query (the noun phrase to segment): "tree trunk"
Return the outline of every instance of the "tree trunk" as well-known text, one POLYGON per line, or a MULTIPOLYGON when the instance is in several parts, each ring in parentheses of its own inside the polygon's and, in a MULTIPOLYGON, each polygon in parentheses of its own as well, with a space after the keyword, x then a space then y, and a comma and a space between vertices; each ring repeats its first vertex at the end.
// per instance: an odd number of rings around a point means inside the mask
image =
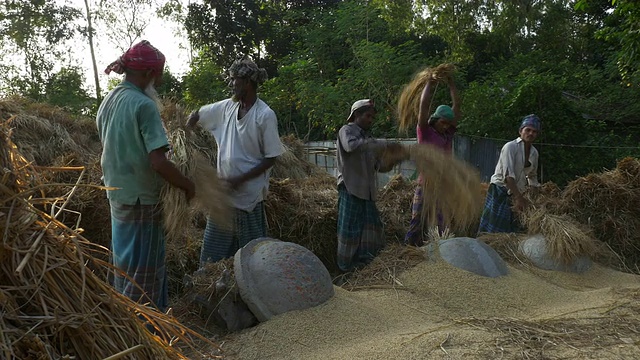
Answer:
POLYGON ((93 68, 95 85, 96 89, 96 96, 97 104, 100 104, 101 100, 101 92, 97 67, 93 42, 93 30, 91 18, 91 14, 88 2, 88 0, 84 0, 86 11, 88 27, 88 38, 91 55, 93 68))

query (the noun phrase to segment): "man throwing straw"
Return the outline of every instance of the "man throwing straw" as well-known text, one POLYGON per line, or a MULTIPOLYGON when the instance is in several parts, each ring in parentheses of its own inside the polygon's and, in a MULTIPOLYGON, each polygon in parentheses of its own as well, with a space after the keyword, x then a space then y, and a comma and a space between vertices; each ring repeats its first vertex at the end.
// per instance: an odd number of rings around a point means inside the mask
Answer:
POLYGON ((278 133, 277 118, 273 110, 257 96, 258 86, 268 79, 266 70, 257 66, 254 62, 248 59, 241 59, 234 62, 228 71, 233 94, 232 98, 204 106, 190 115, 187 126, 193 128, 198 122, 204 128, 212 133, 218 145, 217 167, 218 173, 229 185, 231 201, 235 209, 233 231, 218 227, 208 218, 200 259, 201 267, 207 262, 215 262, 233 256, 237 250, 256 238, 267 236, 267 225, 265 213, 264 202, 268 189, 270 172, 278 156, 285 152, 278 133))
POLYGON ((377 172, 389 172, 395 163, 384 164, 381 160, 381 155, 384 150, 394 153, 402 151, 402 146, 397 143, 387 143, 376 140, 368 132, 372 125, 376 112, 373 101, 369 99, 363 99, 353 103, 347 124, 341 128, 337 139, 338 201, 338 238, 337 261, 340 270, 347 272, 363 266, 369 263, 385 245, 383 225, 375 202, 377 194, 377 172))
POLYGON ((153 304, 163 312, 168 305, 168 293, 165 260, 165 241, 160 202, 160 191, 165 181, 185 191, 187 199, 193 198, 195 191, 194 183, 184 176, 166 157, 169 146, 156 101, 155 86, 161 85, 165 56, 147 41, 141 41, 108 66, 104 73, 126 74, 124 80, 105 97, 98 110, 96 121, 103 148, 101 162, 105 185, 118 189, 106 191, 111 209, 113 264, 124 273, 116 272, 114 282, 116 290, 136 301, 153 304))
POLYGON ((529 205, 523 195, 527 185, 535 187, 541 186, 537 179, 537 172, 539 155, 537 149, 531 145, 541 130, 541 122, 538 116, 531 114, 524 117, 519 128, 520 137, 505 144, 502 149, 488 190, 484 209, 482 215, 478 233, 507 233, 520 231, 521 227, 514 212, 521 212, 529 205))

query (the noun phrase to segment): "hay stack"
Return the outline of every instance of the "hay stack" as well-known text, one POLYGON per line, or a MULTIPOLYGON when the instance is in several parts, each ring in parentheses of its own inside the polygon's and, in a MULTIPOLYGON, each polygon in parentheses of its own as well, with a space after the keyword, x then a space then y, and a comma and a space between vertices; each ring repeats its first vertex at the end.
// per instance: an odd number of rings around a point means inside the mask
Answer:
POLYGON ((451 64, 441 64, 434 68, 426 68, 415 75, 411 82, 404 87, 400 95, 398 105, 398 112, 399 130, 406 131, 412 129, 417 125, 420 103, 421 94, 428 80, 433 79, 436 83, 445 82, 447 78, 453 74, 455 67, 451 64))
MULTIPOLYGON (((100 166, 101 147, 94 119, 72 115, 56 107, 46 104, 41 104, 19 97, 13 97, 0 100, 0 115, 5 119, 13 116, 10 126, 14 129, 13 140, 21 154, 38 168, 38 175, 44 183, 69 184, 65 186, 52 187, 48 191, 48 197, 63 197, 70 192, 82 168, 86 169, 83 184, 101 184, 102 172, 100 166)), ((76 221, 80 218, 80 226, 94 242, 106 246, 110 246, 110 232, 109 205, 104 191, 93 187, 82 186, 77 188, 67 207, 78 212, 74 217, 68 211, 59 219, 71 227, 75 227, 76 221)), ((43 204, 45 211, 49 212, 48 204, 43 204)))
MULTIPOLYGON (((38 173, 18 151, 17 147, 11 140, 7 121, 0 126, 0 160, 5 170, 0 189, 0 231, 3 235, 3 246, 0 250, 0 305, 3 313, 0 319, 0 357, 10 359, 57 359, 62 358, 101 359, 113 356, 120 358, 129 350, 136 359, 184 359, 180 352, 170 346, 169 342, 184 341, 190 344, 190 336, 199 336, 169 317, 138 304, 119 294, 86 266, 90 265, 112 272, 108 265, 89 255, 91 251, 104 251, 58 221, 56 217, 62 210, 52 216, 33 207, 35 188, 46 189, 45 184, 38 183, 38 173), (144 319, 156 329, 158 336, 151 336, 140 319, 144 319)), ((68 204, 68 198, 63 201, 62 209, 68 204)))
POLYGON ((305 247, 311 251, 323 262, 331 273, 337 270, 336 256, 337 242, 337 202, 338 196, 335 178, 325 173, 325 176, 316 176, 303 179, 289 179, 279 180, 271 178, 270 183, 269 194, 265 202, 269 235, 280 240, 296 243, 305 247))
POLYGON ((437 225, 437 215, 439 210, 442 214, 444 226, 450 228, 456 233, 463 233, 472 224, 476 223, 480 216, 484 200, 478 194, 478 184, 480 184, 480 177, 477 170, 463 161, 457 159, 430 144, 416 144, 411 146, 411 158, 416 164, 416 168, 423 177, 423 189, 424 199, 422 211, 422 225, 430 228, 437 225))
POLYGON ((275 179, 303 179, 310 176, 325 176, 326 172, 308 160, 303 143, 293 135, 286 135, 281 137, 281 141, 286 151, 278 157, 276 162, 272 169, 271 177, 275 179))
POLYGON ((400 175, 394 175, 389 181, 380 191, 378 195, 377 205, 381 215, 382 222, 383 222, 387 239, 399 242, 403 242, 411 219, 412 211, 412 202, 417 182, 408 180, 400 175))
POLYGON ((561 197, 562 201, 561 211, 567 213, 580 222, 589 225, 597 238, 609 245, 611 249, 624 259, 626 267, 635 272, 640 272, 638 268, 640 261, 640 227, 640 184, 638 175, 640 167, 640 160, 632 158, 626 158, 619 161, 616 169, 599 173, 594 173, 577 179, 569 183, 564 190, 561 197))

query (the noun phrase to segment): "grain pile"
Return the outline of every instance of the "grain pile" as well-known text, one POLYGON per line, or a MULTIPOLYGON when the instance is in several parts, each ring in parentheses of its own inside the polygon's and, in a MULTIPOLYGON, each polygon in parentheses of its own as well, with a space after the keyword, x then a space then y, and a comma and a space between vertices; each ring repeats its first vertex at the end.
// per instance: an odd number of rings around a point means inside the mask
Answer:
POLYGON ((3 235, 3 246, 0 252, 0 307, 2 311, 0 322, 0 354, 6 359, 19 358, 57 359, 62 358, 100 359, 112 356, 120 358, 130 354, 139 359, 181 359, 185 357, 168 343, 191 344, 191 337, 200 337, 172 318, 135 303, 115 292, 111 286, 101 280, 95 273, 114 271, 108 265, 91 254, 107 251, 91 242, 56 219, 65 209, 75 191, 83 185, 78 181, 68 196, 62 199, 62 205, 51 215, 36 207, 49 199, 46 194, 51 185, 40 182, 38 172, 12 142, 9 121, 3 121, 0 130, 0 160, 5 173, 2 178, 0 200, 0 231, 3 235), (145 326, 145 322, 156 331, 157 335, 152 335, 145 326))

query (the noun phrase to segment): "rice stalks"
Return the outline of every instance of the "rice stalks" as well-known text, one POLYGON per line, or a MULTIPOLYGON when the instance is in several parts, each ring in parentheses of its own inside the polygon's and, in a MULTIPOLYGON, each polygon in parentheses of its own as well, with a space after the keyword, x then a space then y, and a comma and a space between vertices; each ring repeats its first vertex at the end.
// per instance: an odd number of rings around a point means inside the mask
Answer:
POLYGON ((438 226, 438 213, 442 218, 443 226, 449 228, 455 232, 464 232, 469 225, 475 223, 480 216, 482 207, 482 200, 478 193, 478 185, 481 181, 477 170, 463 161, 457 159, 429 144, 416 144, 411 146, 410 153, 418 171, 423 177, 422 189, 424 197, 422 209, 422 226, 427 228, 438 226))
POLYGON ((193 218, 194 211, 200 211, 207 215, 217 225, 226 229, 232 229, 233 214, 228 196, 228 189, 218 177, 217 172, 206 158, 199 152, 186 134, 184 129, 178 128, 169 135, 172 146, 171 160, 182 173, 193 181, 196 187, 195 196, 191 203, 188 202, 184 191, 167 183, 163 187, 161 194, 163 204, 164 224, 169 241, 181 238, 186 233, 186 228, 192 222, 184 220, 193 218))
POLYGON ((398 103, 398 112, 399 130, 406 131, 411 128, 415 128, 417 124, 419 111, 421 94, 429 79, 434 79, 437 83, 441 82, 444 83, 448 77, 452 75, 456 68, 451 64, 441 64, 434 68, 426 68, 416 74, 409 84, 404 87, 400 95, 398 103))

